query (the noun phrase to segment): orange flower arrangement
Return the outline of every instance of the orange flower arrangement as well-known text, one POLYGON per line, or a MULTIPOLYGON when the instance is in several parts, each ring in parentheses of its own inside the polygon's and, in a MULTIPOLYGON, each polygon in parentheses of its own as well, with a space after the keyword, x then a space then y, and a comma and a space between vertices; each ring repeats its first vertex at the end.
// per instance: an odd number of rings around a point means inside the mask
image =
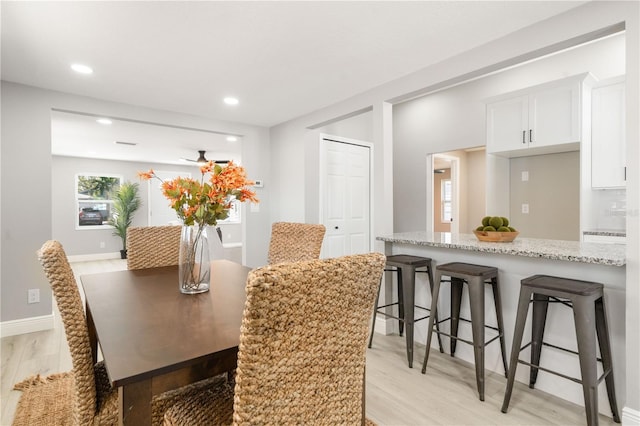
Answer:
POLYGON ((138 176, 145 181, 154 178, 161 180, 163 195, 170 201, 170 205, 176 212, 179 219, 186 225, 192 225, 196 224, 202 227, 206 225, 215 226, 219 220, 227 219, 233 198, 241 202, 248 201, 258 203, 255 192, 249 188, 255 183, 247 178, 244 168, 235 164, 231 161, 224 167, 210 161, 200 167, 201 175, 200 181, 190 178, 178 177, 172 180, 164 181, 157 176, 152 169, 147 172, 139 172, 138 176), (206 174, 210 174, 209 180, 205 180, 206 174))

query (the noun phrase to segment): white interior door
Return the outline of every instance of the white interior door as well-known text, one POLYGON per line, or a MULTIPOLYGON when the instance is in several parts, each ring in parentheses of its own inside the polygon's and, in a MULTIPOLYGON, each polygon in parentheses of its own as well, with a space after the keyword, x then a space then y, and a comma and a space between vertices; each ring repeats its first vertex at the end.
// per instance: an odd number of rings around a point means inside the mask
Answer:
POLYGON ((321 219, 326 228, 325 240, 323 244, 322 257, 337 257, 345 255, 370 252, 371 220, 370 216, 371 188, 371 146, 323 138, 321 142, 321 219))
MULTIPOLYGON (((148 191, 149 195, 149 207, 148 220, 149 226, 162 226, 178 220, 176 212, 169 206, 169 200, 162 194, 161 183, 159 180, 154 178, 148 181, 149 183, 148 191)), ((190 173, 163 171, 155 171, 155 174, 163 180, 170 180, 180 176, 187 177, 191 177, 190 173)))

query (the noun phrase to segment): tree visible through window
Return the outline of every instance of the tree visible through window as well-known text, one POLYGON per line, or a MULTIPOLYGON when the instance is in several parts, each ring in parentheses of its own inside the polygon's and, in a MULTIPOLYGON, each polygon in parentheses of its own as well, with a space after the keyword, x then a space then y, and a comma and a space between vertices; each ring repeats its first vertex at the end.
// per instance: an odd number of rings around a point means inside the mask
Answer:
POLYGON ((450 179, 443 179, 441 182, 441 217, 442 223, 450 223, 452 220, 452 187, 450 179))
POLYGON ((76 223, 78 227, 93 227, 106 225, 110 215, 113 195, 118 189, 121 183, 122 178, 117 176, 103 175, 78 174, 76 177, 76 193, 77 221, 76 223))

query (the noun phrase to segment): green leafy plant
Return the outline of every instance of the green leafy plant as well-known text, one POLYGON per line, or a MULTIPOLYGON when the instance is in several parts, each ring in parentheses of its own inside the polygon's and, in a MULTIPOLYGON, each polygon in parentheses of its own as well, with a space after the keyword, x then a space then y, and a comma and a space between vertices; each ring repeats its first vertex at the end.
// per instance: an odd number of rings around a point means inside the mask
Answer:
POLYGON ((114 229, 113 235, 118 236, 122 239, 123 246, 123 250, 126 250, 126 241, 127 229, 131 224, 134 212, 140 207, 141 200, 138 195, 139 187, 138 183, 124 182, 114 194, 114 202, 112 208, 112 214, 108 222, 114 229))

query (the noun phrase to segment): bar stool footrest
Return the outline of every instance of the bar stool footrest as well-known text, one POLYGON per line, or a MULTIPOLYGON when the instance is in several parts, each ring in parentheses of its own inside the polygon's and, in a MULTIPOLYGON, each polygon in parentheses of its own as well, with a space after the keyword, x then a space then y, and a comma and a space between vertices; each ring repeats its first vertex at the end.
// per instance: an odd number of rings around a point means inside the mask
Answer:
MULTIPOLYGON (((582 384, 582 380, 569 376, 563 374, 531 363, 518 358, 518 363, 526 365, 533 368, 553 374, 572 381, 579 384, 582 384)), ((545 342, 541 342, 542 346, 546 346, 565 352, 570 353, 579 357, 579 353, 570 349, 551 344, 545 342)), ((597 383, 599 384, 613 369, 608 369, 598 378, 597 383)), ((520 348, 520 352, 532 345, 532 342, 527 343, 527 344, 520 348)), ((596 361, 601 363, 603 362, 600 357, 596 357, 596 361)))
MULTIPOLYGON (((395 302, 380 306, 376 309, 376 313, 399 321, 404 322, 404 318, 401 318, 393 314, 389 314, 381 310, 388 307, 397 306, 399 302, 395 302)), ((431 309, 417 305, 414 305, 414 309, 415 308, 421 309, 430 313, 431 309)), ((427 315, 413 320, 414 323, 425 319, 429 319, 430 315, 427 315)))
MULTIPOLYGON (((438 334, 446 336, 452 339, 463 342, 468 344, 473 345, 473 342, 460 337, 454 336, 448 333, 435 329, 432 331, 438 334)), ((485 346, 497 339, 498 339, 504 335, 500 332, 498 328, 490 325, 485 324, 484 327, 498 332, 498 335, 482 343, 484 347, 485 346)), ((437 322, 438 325, 445 321, 449 321, 453 318, 449 317, 444 319, 437 322)), ((467 319, 461 317, 457 319, 465 322, 471 323, 471 321, 467 319)))

